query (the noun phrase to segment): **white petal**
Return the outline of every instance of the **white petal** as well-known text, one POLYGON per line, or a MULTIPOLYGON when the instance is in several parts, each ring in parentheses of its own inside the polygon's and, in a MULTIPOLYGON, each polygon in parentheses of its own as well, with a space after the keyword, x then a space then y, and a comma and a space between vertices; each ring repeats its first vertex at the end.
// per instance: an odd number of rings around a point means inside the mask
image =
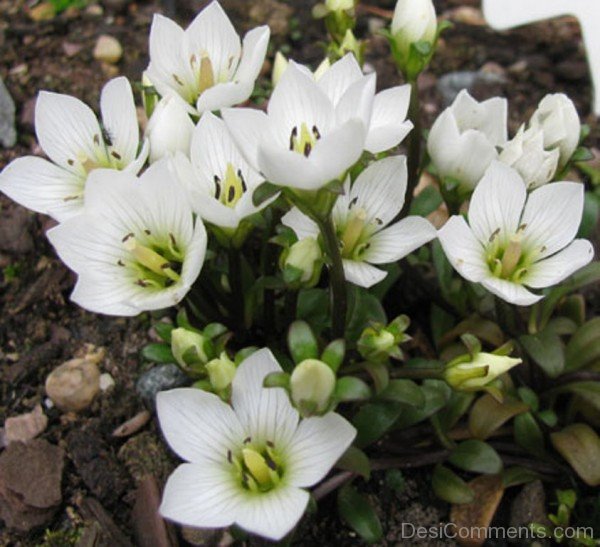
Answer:
POLYGON ((235 523, 247 531, 275 541, 280 540, 294 528, 303 515, 309 500, 308 492, 292 486, 282 485, 265 494, 249 495, 245 496, 238 506, 236 512, 235 523))
POLYGON ((282 224, 291 228, 299 239, 303 239, 311 237, 317 237, 319 233, 318 227, 314 221, 300 211, 297 207, 294 207, 284 215, 281 220, 282 224))
POLYGON ((135 288, 122 283, 111 282, 108 280, 99 279, 94 275, 80 274, 76 284, 70 296, 70 300, 82 308, 94 313, 123 317, 131 317, 139 315, 142 310, 129 304, 135 292, 135 288))
POLYGON ((218 464, 227 462, 228 450, 234 451, 241 445, 246 435, 233 409, 216 395, 196 388, 180 388, 172 390, 159 392, 156 397, 157 414, 162 432, 171 448, 183 459, 193 463, 207 465, 210 461, 218 464))
POLYGON ((484 176, 476 187, 470 202, 468 215, 469 223, 474 234, 483 244, 488 244, 494 233, 504 241, 517 232, 526 197, 526 185, 516 170, 498 161, 494 161, 487 170, 484 176))
POLYGON ((246 108, 224 109, 221 114, 229 132, 247 161, 254 168, 258 170, 258 149, 260 144, 268 139, 269 133, 269 122, 267 116, 264 112, 258 110, 246 108))
POLYGON ((527 290, 523 286, 506 280, 493 277, 488 277, 481 281, 482 284, 486 289, 500 298, 510 303, 521 306, 530 306, 542 299, 543 295, 537 295, 527 290))
POLYGON ((479 282, 486 277, 490 273, 485 260, 485 252, 482 245, 475 236, 463 217, 459 216, 452 216, 438 232, 438 238, 449 261, 459 274, 469 281, 475 282, 479 282))
POLYGON ((589 241, 581 239, 577 239, 556 254, 548 258, 541 260, 530 267, 527 276, 523 279, 523 283, 532 288, 545 288, 559 283, 576 271, 590 262, 594 255, 594 250, 592 245, 589 241))
POLYGON ((80 100, 70 96, 42 91, 38 96, 35 112, 35 125, 37 137, 41 147, 50 158, 60 166, 77 173, 77 165, 84 162, 87 158, 96 159, 99 147, 94 144, 95 139, 100 145, 102 139, 99 124, 92 110, 80 100))
POLYGON ((236 81, 249 82, 253 85, 258 76, 263 65, 269 41, 270 34, 270 30, 268 26, 262 26, 253 29, 246 34, 243 41, 242 51, 242 55, 235 77, 236 81))
POLYGON ((42 158, 31 156, 26 156, 12 161, 0 174, 0 190, 12 199, 22 205, 37 212, 48 214, 60 222, 82 211, 83 204, 83 191, 85 180, 80 176, 57 166, 42 158))
POLYGON ((407 183, 407 169, 405 156, 393 156, 371 163, 357 178, 350 191, 350 201, 356 200, 355 207, 363 208, 367 215, 367 219, 370 223, 375 220, 380 227, 386 226, 400 211, 404 203, 407 183))
POLYGON ((240 39, 227 15, 217 1, 211 3, 199 13, 185 31, 189 49, 189 55, 195 54, 198 60, 207 54, 212 64, 215 81, 229 81, 237 67, 241 52, 240 39))
POLYGON ((303 155, 280 147, 268 146, 261 146, 258 152, 258 162, 260 171, 269 182, 279 185, 306 190, 317 190, 335 178, 320 170, 320 166, 303 155))
POLYGON ((163 517, 183 525, 201 528, 214 528, 225 527, 233 524, 237 508, 243 495, 242 486, 235 483, 232 473, 222 465, 196 464, 181 464, 170 476, 165 486, 159 511, 163 517))
POLYGON ((281 388, 263 388, 263 382, 266 375, 272 372, 281 372, 281 368, 271 352, 265 348, 254 353, 243 361, 238 368, 232 384, 232 404, 243 427, 254 443, 259 445, 269 441, 274 443, 276 449, 286 448, 297 427, 299 417, 297 411, 293 408, 285 391, 281 388))
POLYGON ((349 120, 361 120, 366 128, 370 126, 375 94, 376 76, 374 73, 364 77, 350 85, 338 103, 335 110, 337 123, 342 124, 349 120))
POLYGON ((354 83, 364 77, 362 71, 353 53, 349 53, 329 67, 318 80, 319 87, 326 93, 333 105, 336 105, 349 87, 354 83))
POLYGON ((380 282, 387 276, 387 272, 379 269, 365 262, 360 262, 352 260, 343 259, 344 272, 346 280, 359 286, 366 288, 368 288, 380 282))
POLYGON ((507 141, 507 113, 508 105, 507 100, 503 98, 495 97, 479 103, 471 97, 467 90, 462 90, 458 95, 451 108, 460 130, 464 132, 469 129, 474 129, 482 132, 487 138, 492 145, 500 145, 507 141))
POLYGON ((231 82, 219 83, 205 90, 199 97, 196 104, 196 108, 200 113, 210 111, 214 111, 240 104, 246 101, 250 96, 254 87, 253 82, 244 81, 242 82, 231 82))
POLYGON ((118 161, 119 166, 126 166, 135 159, 139 143, 139 131, 136 110, 131 86, 127 78, 119 77, 107 82, 102 91, 100 105, 103 123, 112 143, 109 147, 111 151, 117 153, 122 159, 118 161))
POLYGON ((550 256, 566 246, 576 235, 582 218, 584 199, 584 187, 582 183, 566 182, 557 182, 540 187, 531 193, 525 206, 521 223, 526 225, 524 230, 523 244, 525 248, 540 251, 539 258, 550 256))
POLYGON ((413 127, 412 122, 406 120, 410 99, 410 85, 404 85, 384 90, 376 95, 373 104, 373 110, 365 147, 370 152, 376 154, 390 149, 397 145, 403 140, 413 127))
POLYGON ((289 468, 289 475, 285 474, 292 485, 300 487, 309 487, 323 479, 350 445, 356 435, 356 430, 348 421, 338 414, 331 412, 321 417, 313 417, 302 420, 289 448, 289 452, 286 463, 289 468))
POLYGON ((369 241, 370 246, 363 256, 364 260, 373 264, 383 264, 397 261, 406 256, 426 243, 436 238, 437 232, 431 223, 423 217, 413 216, 409 216, 387 228, 373 235, 369 241))

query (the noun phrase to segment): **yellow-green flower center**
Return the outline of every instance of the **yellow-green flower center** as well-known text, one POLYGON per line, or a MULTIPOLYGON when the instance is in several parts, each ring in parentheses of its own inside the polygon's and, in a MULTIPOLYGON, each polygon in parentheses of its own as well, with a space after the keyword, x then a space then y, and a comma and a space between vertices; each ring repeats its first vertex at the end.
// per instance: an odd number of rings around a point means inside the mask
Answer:
POLYGON ((500 229, 496 230, 490 238, 486 251, 486 261, 490 270, 495 277, 517 283, 522 282, 532 264, 534 263, 538 253, 526 248, 523 243, 523 233, 526 228, 525 224, 520 226, 516 233, 503 240, 500 233, 500 229))
POLYGON ((337 233, 341 243, 341 252, 343 258, 355 260, 361 260, 365 252, 370 247, 369 240, 381 222, 378 218, 368 222, 366 211, 362 208, 352 208, 356 198, 352 204, 344 225, 338 227, 337 233))
POLYGON ((231 163, 228 163, 223 179, 216 175, 214 176, 215 190, 214 197, 224 205, 230 207, 234 207, 247 189, 246 182, 240 169, 236 171, 234 167, 231 163))
POLYGON ((317 140, 321 138, 320 132, 316 126, 313 126, 310 131, 306 123, 302 123, 300 127, 296 126, 292 129, 290 136, 290 143, 289 148, 290 150, 301 154, 307 157, 309 156, 317 140))
POLYGON ((254 493, 262 493, 270 491, 274 488, 281 482, 284 471, 280 457, 275 449, 273 443, 268 441, 264 446, 260 447, 251 444, 251 439, 246 439, 244 446, 238 456, 234 457, 230 450, 227 455, 227 459, 233 466, 236 478, 244 489, 254 493))

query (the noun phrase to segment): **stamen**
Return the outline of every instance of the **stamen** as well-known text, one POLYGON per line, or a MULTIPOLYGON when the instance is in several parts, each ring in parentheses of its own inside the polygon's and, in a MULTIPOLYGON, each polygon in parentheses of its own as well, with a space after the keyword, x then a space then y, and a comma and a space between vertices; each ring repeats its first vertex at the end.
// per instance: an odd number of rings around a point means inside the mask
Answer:
POLYGON ((199 89, 200 93, 204 92, 205 90, 214 86, 215 82, 213 68, 211 61, 208 55, 204 55, 200 61, 199 82, 199 89))
POLYGON ((115 159, 120 160, 122 159, 121 155, 115 151, 111 151, 111 154, 115 159))
POLYGON ((180 78, 175 74, 172 74, 172 76, 176 83, 181 86, 184 86, 184 84, 180 78))
POLYGON ((289 147, 290 151, 293 151, 295 147, 295 141, 297 137, 298 131, 297 127, 296 126, 292 129, 290 137, 290 142, 289 147))
POLYGON ((128 241, 127 240, 135 236, 133 232, 131 232, 122 238, 122 242, 124 243, 128 241))
POLYGON ((93 138, 93 141, 96 146, 99 146, 100 144, 100 136, 97 134, 95 134, 93 138))
POLYGON ((313 125, 312 130, 315 139, 319 140, 321 137, 321 135, 316 125, 313 125))
POLYGON ((215 199, 219 200, 221 195, 221 188, 220 184, 221 182, 220 178, 216 175, 214 175, 215 191, 215 199))
POLYGON ((492 243, 497 236, 498 236, 500 232, 500 228, 498 228, 490 235, 489 239, 489 242, 492 243))

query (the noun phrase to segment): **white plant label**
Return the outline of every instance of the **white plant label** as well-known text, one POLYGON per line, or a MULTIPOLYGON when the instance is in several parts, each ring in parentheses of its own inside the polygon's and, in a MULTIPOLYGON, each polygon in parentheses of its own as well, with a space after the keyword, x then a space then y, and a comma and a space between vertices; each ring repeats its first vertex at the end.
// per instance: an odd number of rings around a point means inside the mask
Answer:
POLYGON ((490 26, 499 30, 503 30, 565 15, 571 15, 577 17, 581 25, 583 38, 586 47, 594 88, 594 113, 600 116, 600 33, 598 29, 600 25, 600 0, 483 0, 484 15, 490 26))

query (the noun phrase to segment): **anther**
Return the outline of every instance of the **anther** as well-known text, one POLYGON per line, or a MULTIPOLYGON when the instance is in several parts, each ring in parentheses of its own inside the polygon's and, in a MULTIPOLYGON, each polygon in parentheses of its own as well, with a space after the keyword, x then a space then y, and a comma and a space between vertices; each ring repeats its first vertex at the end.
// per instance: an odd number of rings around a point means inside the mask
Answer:
POLYGON ((147 235, 151 235, 151 231, 149 229, 145 229, 144 232, 147 235))
POLYGON ((117 263, 119 265, 117 266, 125 267, 125 264, 120 258, 117 263))
POLYGON ((248 437, 244 439, 243 444, 247 444, 251 442, 251 437, 248 437))
POLYGON ((130 232, 122 239, 123 244, 124 243, 130 239, 130 238, 134 237, 134 233, 130 232))
POLYGON ((227 459, 229 463, 232 463, 232 454, 231 450, 228 450, 227 453, 227 459))
POLYGON ((358 200, 358 196, 355 196, 350 202, 348 208, 349 210, 352 209, 353 206, 355 206, 358 200))
POLYGON ((115 151, 111 151, 111 154, 115 159, 120 160, 122 159, 121 155, 117 152, 115 151))
POLYGON ((305 157, 308 157, 310 154, 312 149, 312 145, 311 144, 307 142, 304 147, 304 151, 303 152, 305 157))
POLYGON ((221 182, 220 178, 216 175, 214 176, 215 190, 215 199, 219 200, 221 193, 221 188, 220 184, 221 182))
POLYGON ((489 240, 489 242, 492 243, 494 239, 498 236, 500 232, 500 228, 498 228, 490 235, 489 240))
POLYGON ((312 132, 314 136, 318 141, 321 137, 320 133, 315 124, 312 128, 312 132))
POLYGON ((294 127, 291 132, 290 139, 289 149, 292 151, 294 150, 295 140, 297 137, 298 131, 297 127, 294 127))
POLYGON ((93 141, 95 145, 99 146, 100 142, 100 136, 97 134, 95 134, 93 138, 93 141))
POLYGON ((75 162, 74 161, 73 159, 68 159, 67 161, 68 165, 73 166, 75 162))

